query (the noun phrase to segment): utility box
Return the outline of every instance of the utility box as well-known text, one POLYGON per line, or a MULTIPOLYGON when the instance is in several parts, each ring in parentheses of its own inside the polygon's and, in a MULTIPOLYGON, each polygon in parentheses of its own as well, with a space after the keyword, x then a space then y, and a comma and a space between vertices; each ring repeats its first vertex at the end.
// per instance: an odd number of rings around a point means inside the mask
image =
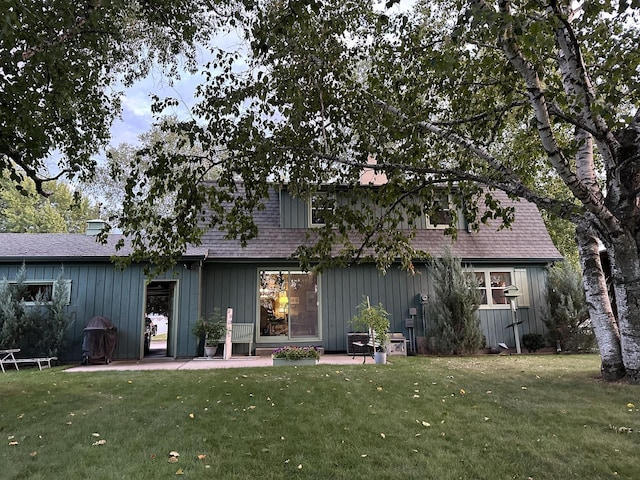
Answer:
POLYGON ((391 333, 389 339, 388 351, 388 355, 396 355, 407 356, 407 340, 402 333, 391 333))

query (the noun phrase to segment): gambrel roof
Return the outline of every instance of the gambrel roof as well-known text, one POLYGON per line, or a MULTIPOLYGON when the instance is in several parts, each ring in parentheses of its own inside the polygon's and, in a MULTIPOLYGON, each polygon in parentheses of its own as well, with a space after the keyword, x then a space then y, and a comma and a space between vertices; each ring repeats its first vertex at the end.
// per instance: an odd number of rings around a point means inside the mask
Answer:
MULTIPOLYGON (((470 262, 508 262, 545 263, 561 260, 562 256, 555 247, 551 240, 536 206, 526 201, 515 202, 502 196, 503 205, 513 204, 516 210, 515 219, 510 228, 498 230, 499 222, 489 226, 483 225, 479 232, 458 231, 457 239, 453 239, 437 229, 418 230, 414 243, 415 248, 426 251, 435 256, 441 254, 447 246, 455 256, 470 262)), ((183 257, 190 259, 225 261, 250 260, 285 260, 291 258, 297 247, 308 242, 306 238, 307 228, 282 228, 280 216, 280 193, 274 189, 265 203, 265 209, 254 212, 254 220, 259 230, 258 237, 249 241, 244 249, 237 240, 224 239, 225 233, 219 230, 211 230, 204 234, 202 246, 189 248, 183 257)), ((98 243, 95 236, 79 234, 0 233, 0 261, 33 260, 53 261, 68 260, 107 260, 113 256, 126 256, 130 250, 126 247, 116 253, 115 245, 122 235, 111 234, 106 245, 98 243)))
MULTIPOLYGON (((504 206, 514 205, 516 213, 514 221, 510 228, 499 230, 499 220, 481 227, 479 232, 458 231, 458 239, 454 240, 439 229, 427 229, 419 230, 413 244, 415 248, 438 257, 448 246, 454 256, 470 262, 511 261, 534 263, 547 263, 562 260, 562 256, 553 244, 537 207, 530 202, 509 200, 507 196, 499 192, 495 195, 500 198, 504 206)), ((292 255, 298 246, 306 243, 307 228, 282 228, 280 218, 280 196, 275 190, 265 204, 266 209, 255 212, 253 219, 259 230, 258 237, 250 241, 244 249, 238 241, 224 239, 224 232, 212 229, 203 236, 203 246, 209 248, 208 258, 217 260, 250 259, 262 260, 271 259, 287 259, 292 255)))

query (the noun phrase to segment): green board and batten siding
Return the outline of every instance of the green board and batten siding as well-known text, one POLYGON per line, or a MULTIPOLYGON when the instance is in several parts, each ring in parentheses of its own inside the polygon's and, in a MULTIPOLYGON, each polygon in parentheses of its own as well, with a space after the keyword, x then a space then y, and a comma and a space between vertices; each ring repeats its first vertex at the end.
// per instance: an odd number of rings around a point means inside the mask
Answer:
MULTIPOLYGON (((415 333, 423 336, 422 319, 424 314, 429 328, 428 308, 423 308, 420 302, 420 295, 424 293, 430 294, 433 290, 427 265, 416 266, 416 275, 392 268, 384 275, 371 266, 358 266, 347 269, 334 269, 321 274, 319 278, 321 342, 326 351, 346 351, 347 334, 351 329, 349 322, 356 312, 356 306, 362 302, 364 295, 368 295, 372 304, 382 303, 391 316, 391 331, 404 333, 408 337, 405 321, 409 316, 409 308, 417 308, 415 333)), ((288 267, 295 270, 296 264, 281 263, 207 264, 203 276, 203 312, 208 316, 216 306, 225 312, 228 307, 233 308, 234 322, 257 324, 258 274, 260 269, 288 267)), ((529 306, 517 309, 518 320, 522 320, 521 333, 544 333, 543 315, 544 301, 542 293, 545 282, 545 266, 527 265, 523 270, 527 275, 529 306)), ((501 342, 514 346, 513 331, 506 327, 512 322, 511 309, 479 309, 479 316, 488 346, 495 346, 501 342)))
MULTIPOLYGON (((85 325, 94 316, 102 316, 111 320, 118 329, 117 344, 114 359, 139 359, 142 353, 142 345, 145 281, 145 276, 141 265, 133 265, 121 271, 108 262, 93 262, 35 263, 28 262, 26 280, 45 281, 55 280, 64 267, 63 277, 71 280, 71 292, 69 310, 72 320, 68 333, 69 342, 64 359, 79 360, 82 355, 82 342, 85 325)), ((197 316, 198 306, 198 270, 176 269, 175 273, 170 271, 164 277, 153 280, 176 280, 178 286, 175 299, 178 306, 177 317, 173 323, 177 336, 175 357, 193 356, 195 352, 195 340, 190 332, 190 321, 197 316)), ((0 278, 5 278, 10 281, 14 280, 20 265, 0 265, 0 278)), ((174 352, 168 352, 172 357, 174 352)))

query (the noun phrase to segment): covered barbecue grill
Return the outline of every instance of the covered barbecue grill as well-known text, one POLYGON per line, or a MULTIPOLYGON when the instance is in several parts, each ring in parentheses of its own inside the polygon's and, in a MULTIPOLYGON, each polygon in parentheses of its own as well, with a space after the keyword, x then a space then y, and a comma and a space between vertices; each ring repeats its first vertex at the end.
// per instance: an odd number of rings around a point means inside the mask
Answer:
POLYGON ((83 354, 82 364, 97 363, 104 363, 108 364, 111 362, 113 353, 115 349, 117 340, 117 329, 109 319, 99 316, 94 316, 88 323, 84 330, 84 334, 82 346, 83 354))

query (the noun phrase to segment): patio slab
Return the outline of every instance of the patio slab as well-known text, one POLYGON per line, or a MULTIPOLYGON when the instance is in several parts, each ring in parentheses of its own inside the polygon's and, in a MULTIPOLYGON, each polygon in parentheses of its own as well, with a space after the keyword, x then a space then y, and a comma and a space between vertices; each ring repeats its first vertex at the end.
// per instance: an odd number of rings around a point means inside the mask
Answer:
MULTIPOLYGON (((167 359, 168 358, 157 359, 133 360, 115 360, 107 365, 98 364, 94 365, 83 365, 67 368, 65 372, 121 371, 164 370, 198 370, 232 368, 243 368, 272 366, 272 359, 268 356, 239 356, 226 360, 219 358, 167 359)), ((350 355, 342 354, 325 354, 320 357, 319 364, 345 365, 362 363, 362 356, 357 356, 353 359, 350 355)), ((369 358, 367 363, 373 364, 373 359, 369 358)))

